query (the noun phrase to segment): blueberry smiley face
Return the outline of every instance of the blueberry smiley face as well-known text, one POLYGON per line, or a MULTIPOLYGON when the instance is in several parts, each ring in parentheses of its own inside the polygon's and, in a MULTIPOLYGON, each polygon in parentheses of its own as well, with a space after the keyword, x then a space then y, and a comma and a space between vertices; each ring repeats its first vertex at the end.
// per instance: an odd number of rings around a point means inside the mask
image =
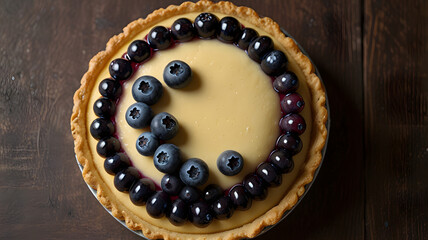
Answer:
POLYGON ((171 223, 178 226, 188 221, 199 227, 206 227, 215 219, 229 219, 235 210, 246 210, 250 208, 253 200, 262 200, 266 198, 269 187, 281 186, 282 175, 291 172, 294 166, 293 156, 302 150, 302 142, 299 136, 306 130, 306 122, 300 114, 304 107, 304 101, 302 96, 298 94, 299 80, 296 75, 288 69, 288 59, 285 53, 275 48, 273 40, 268 36, 260 36, 256 30, 244 27, 237 19, 227 16, 220 20, 213 13, 202 13, 193 21, 183 18, 177 19, 170 28, 162 26, 153 27, 145 39, 136 40, 131 43, 122 58, 114 59, 108 68, 111 77, 102 80, 98 88, 101 96, 93 105, 93 111, 98 118, 93 121, 89 129, 91 134, 98 142, 96 150, 101 157, 105 157, 104 166, 106 172, 114 176, 114 185, 118 191, 129 192, 130 199, 136 206, 146 205, 147 214, 154 218, 168 217, 171 223), (191 158, 184 162, 181 155, 185 156, 177 146, 168 142, 179 132, 179 121, 168 112, 153 112, 152 108, 158 110, 157 104, 166 90, 175 91, 188 86, 191 82, 194 74, 188 64, 179 60, 170 61, 163 70, 163 78, 164 84, 153 76, 138 76, 131 89, 135 102, 127 109, 125 119, 129 126, 135 129, 151 128, 145 132, 141 131, 136 141, 136 149, 142 156, 153 156, 153 166, 164 175, 157 190, 153 181, 143 177, 135 167, 121 147, 116 131, 115 123, 116 104, 119 104, 120 96, 127 88, 125 84, 142 65, 158 52, 195 39, 215 39, 244 49, 248 57, 258 63, 265 74, 274 79, 272 83, 273 89, 279 94, 284 95, 281 99, 282 118, 279 122, 281 133, 273 150, 266 161, 260 163, 255 171, 248 173, 243 169, 244 160, 241 154, 232 150, 227 150, 219 155, 216 162, 218 170, 225 176, 234 176, 240 173, 248 174, 241 182, 228 189, 223 189, 216 183, 208 182, 210 171, 205 161, 215 161, 215 159, 207 159, 191 158))

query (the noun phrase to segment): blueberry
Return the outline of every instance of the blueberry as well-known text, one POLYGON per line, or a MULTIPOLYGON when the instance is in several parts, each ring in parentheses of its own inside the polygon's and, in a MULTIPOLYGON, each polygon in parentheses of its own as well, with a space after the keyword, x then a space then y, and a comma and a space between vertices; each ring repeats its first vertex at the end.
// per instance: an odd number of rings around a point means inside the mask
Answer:
POLYGON ((181 160, 181 156, 180 149, 176 146, 173 144, 163 144, 159 146, 155 152, 153 159, 154 164, 156 168, 160 171, 164 173, 169 173, 171 174, 175 172, 180 168, 181 160))
POLYGON ((149 105, 152 105, 159 101, 163 94, 163 87, 160 81, 157 79, 151 76, 142 76, 137 79, 134 83, 132 89, 132 93, 133 97, 137 102, 141 102, 145 103, 149 105))
POLYGON ((151 48, 156 49, 162 50, 166 49, 170 46, 172 42, 171 35, 170 31, 166 28, 162 26, 156 26, 150 31, 147 38, 148 44, 149 44, 151 48))
POLYGON ((280 136, 277 141, 276 144, 277 147, 284 150, 288 152, 292 155, 294 155, 300 152, 302 148, 303 145, 301 139, 295 134, 289 133, 287 133, 280 136))
POLYGON ((263 162, 265 163, 261 163, 257 168, 256 173, 268 186, 279 186, 282 182, 282 175, 277 173, 277 171, 275 167, 270 163, 266 162, 263 162))
POLYGON ((180 172, 179 172, 181 180, 186 184, 190 186, 201 186, 201 185, 205 184, 208 179, 209 175, 209 171, 208 166, 205 162, 200 159, 196 158, 192 158, 184 162, 180 169, 180 172))
POLYGON ((108 118, 114 115, 116 110, 116 104, 111 100, 107 98, 103 97, 98 99, 94 102, 93 109, 94 113, 98 116, 104 118, 108 118))
POLYGON ((277 50, 274 50, 270 52, 262 59, 261 66, 262 69, 267 75, 272 76, 277 76, 285 72, 287 66, 288 60, 285 54, 281 51, 277 50))
POLYGON ((136 148, 139 153, 144 156, 153 156, 155 152, 159 145, 159 142, 156 136, 155 136, 150 132, 143 132, 138 138, 136 142, 136 148))
POLYGON ((130 166, 131 163, 128 157, 123 153, 117 153, 105 159, 104 164, 104 168, 108 174, 114 175, 121 171, 122 170, 130 166))
POLYGON ((273 50, 274 45, 272 39, 269 37, 265 36, 261 36, 252 41, 249 47, 248 48, 248 56, 253 60, 259 63, 263 60, 264 56, 273 50))
POLYGON ((183 199, 178 198, 172 203, 171 210, 171 211, 168 217, 169 217, 169 220, 173 225, 178 226, 183 225, 186 221, 188 217, 189 209, 188 205, 182 200, 183 199))
POLYGON ((90 128, 90 132, 92 136, 96 139, 101 139, 113 135, 115 131, 115 128, 112 122, 109 120, 101 118, 97 118, 91 123, 90 128))
POLYGON ((230 218, 233 214, 234 210, 234 206, 229 196, 222 196, 212 204, 212 209, 214 214, 217 219, 226 219, 230 218))
POLYGON ((186 87, 191 82, 192 76, 192 71, 189 65, 186 63, 182 61, 178 60, 174 60, 167 64, 167 65, 164 70, 163 75, 164 81, 169 87, 177 89, 186 87))
POLYGON ((254 29, 250 28, 244 28, 242 31, 242 32, 237 43, 237 46, 242 49, 245 50, 247 50, 251 42, 259 36, 259 34, 254 29))
POLYGON ((161 181, 161 187, 163 191, 169 195, 173 196, 177 196, 180 192, 183 186, 183 184, 180 178, 177 176, 169 174, 165 174, 161 181))
POLYGON ((291 154, 284 150, 278 149, 272 152, 269 157, 268 161, 273 164, 273 166, 277 169, 278 173, 284 174, 292 171, 294 167, 294 163, 291 154))
POLYGON ((289 93, 294 92, 298 89, 299 85, 299 81, 296 75, 292 72, 285 72, 285 73, 279 76, 274 80, 273 85, 274 89, 279 93, 285 94, 289 93))
POLYGON ((147 104, 139 102, 133 104, 127 109, 126 114, 126 120, 127 122, 132 128, 141 129, 145 127, 149 126, 150 123, 153 117, 153 113, 151 109, 147 104))
POLYGON ((280 127, 284 132, 288 132, 295 133, 299 135, 303 134, 306 128, 306 123, 303 117, 300 115, 296 113, 291 113, 281 118, 279 123, 280 127))
POLYGON ((121 84, 117 81, 108 78, 101 81, 101 83, 99 85, 99 91, 101 95, 110 99, 114 100, 118 98, 121 94, 122 92, 122 88, 121 84))
POLYGON ((130 200, 136 205, 140 206, 145 204, 149 197, 153 195, 156 192, 155 187, 153 181, 147 178, 142 178, 140 179, 134 183, 130 190, 129 197, 130 195, 130 200))
POLYGON ((238 20, 232 17, 225 17, 220 20, 218 27, 217 34, 218 39, 224 42, 228 43, 232 43, 236 41, 239 37, 241 34, 241 25, 238 20))
POLYGON ((286 114, 293 113, 298 113, 302 111, 304 107, 305 103, 302 97, 302 96, 297 93, 289 93, 282 99, 280 103, 282 111, 286 114))
POLYGON ((147 200, 146 205, 146 210, 149 215, 154 218, 160 218, 166 215, 170 211, 171 203, 170 197, 164 192, 163 191, 159 191, 154 194, 147 200))
POLYGON ((119 58, 112 61, 109 66, 109 72, 112 78, 116 80, 125 80, 129 78, 132 74, 133 70, 130 62, 129 61, 124 59, 119 58))
POLYGON ((266 187, 261 179, 255 174, 250 174, 243 180, 243 185, 245 189, 251 196, 254 200, 262 200, 266 198, 267 196, 267 191, 266 187))
POLYGON ((157 114, 152 120, 150 125, 152 133, 156 136, 161 140, 168 140, 173 138, 177 133, 179 129, 179 124, 176 118, 170 114, 165 112, 160 112, 162 113, 157 114))
POLYGON ((99 155, 103 157, 108 157, 112 156, 120 150, 120 144, 119 140, 113 137, 107 137, 100 140, 99 141, 96 148, 99 155))
POLYGON ((146 41, 140 40, 134 40, 129 46, 127 50, 127 54, 130 59, 131 60, 138 63, 142 62, 146 60, 150 57, 151 53, 151 50, 149 45, 146 41))
POLYGON ((138 171, 135 167, 129 167, 117 173, 114 178, 114 184, 117 190, 121 192, 128 192, 134 183, 138 181, 140 179, 140 175, 138 171))
POLYGON ((191 40, 192 40, 195 35, 195 30, 192 23, 189 19, 183 18, 179 18, 181 19, 178 19, 172 24, 171 29, 172 38, 180 42, 185 42, 191 40))
POLYGON ((233 186, 230 190, 228 195, 230 198, 233 204, 237 210, 247 210, 251 207, 252 203, 252 199, 251 198, 242 185, 238 184, 238 185, 233 186))
POLYGON ((222 196, 223 196, 223 190, 219 185, 215 184, 209 184, 203 191, 203 198, 207 203, 211 203, 213 202, 222 196))
POLYGON ((237 152, 232 150, 227 150, 222 153, 219 156, 217 160, 217 166, 220 172, 227 176, 232 176, 237 174, 242 170, 243 166, 243 159, 241 155, 237 152))
POLYGON ((181 190, 178 197, 188 204, 191 204, 199 200, 200 199, 202 194, 201 193, 199 189, 191 186, 184 186, 181 190))
POLYGON ((194 23, 194 27, 199 36, 203 38, 211 38, 215 36, 216 34, 217 29, 218 25, 218 18, 214 14, 208 13, 202 13, 196 17, 194 23))
POLYGON ((208 204, 202 201, 194 203, 190 206, 190 210, 189 219, 195 226, 202 228, 208 226, 213 220, 213 215, 208 204))

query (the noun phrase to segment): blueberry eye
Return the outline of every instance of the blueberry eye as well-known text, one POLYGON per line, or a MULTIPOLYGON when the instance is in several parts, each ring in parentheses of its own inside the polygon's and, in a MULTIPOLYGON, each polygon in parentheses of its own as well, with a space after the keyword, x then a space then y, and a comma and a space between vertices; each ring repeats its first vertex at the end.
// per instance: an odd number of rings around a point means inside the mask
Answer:
POLYGON ((217 160, 217 166, 220 172, 227 176, 232 176, 237 174, 242 170, 243 166, 243 158, 238 152, 231 150, 227 150, 220 154, 217 160))
POLYGON ((179 60, 177 60, 170 62, 165 68, 163 73, 163 77, 165 82, 169 87, 177 89, 178 88, 182 88, 188 86, 192 78, 192 71, 189 65, 188 64, 184 62, 179 60))

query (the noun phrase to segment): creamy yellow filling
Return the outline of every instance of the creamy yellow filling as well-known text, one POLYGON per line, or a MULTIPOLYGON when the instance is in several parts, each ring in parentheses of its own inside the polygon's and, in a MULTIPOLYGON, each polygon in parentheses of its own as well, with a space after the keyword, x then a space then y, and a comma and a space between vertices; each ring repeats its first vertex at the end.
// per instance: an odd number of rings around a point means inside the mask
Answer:
POLYGON ((216 183, 226 189, 239 182, 249 173, 254 171, 258 164, 264 161, 274 146, 279 133, 278 122, 281 116, 278 94, 272 89, 271 79, 261 71, 250 71, 259 68, 258 64, 253 61, 240 49, 230 44, 226 44, 216 40, 199 40, 181 44, 169 50, 157 52, 151 60, 142 65, 134 77, 124 84, 122 97, 117 109, 116 122, 116 128, 123 148, 135 165, 143 174, 159 183, 164 174, 158 171, 154 166, 152 157, 145 157, 139 154, 136 149, 136 141, 141 133, 151 129, 138 130, 131 128, 127 123, 125 117, 127 109, 135 101, 131 93, 133 84, 137 78, 143 75, 151 75, 163 82, 162 74, 165 66, 172 60, 181 60, 187 63, 192 69, 193 77, 191 84, 183 89, 171 89, 164 84, 164 95, 158 103, 152 106, 155 113, 167 112, 178 118, 180 129, 177 136, 168 142, 175 144, 182 150, 184 159, 193 158, 200 158, 208 164, 210 171, 208 183, 216 183), (240 173, 234 176, 226 176, 219 172, 216 163, 217 158, 224 150, 234 150, 240 152, 244 159, 244 168, 240 173))
MULTIPOLYGON (((184 159, 195 157, 203 159, 209 166, 210 176, 207 184, 216 183, 226 189, 239 182, 249 173, 254 172, 258 164, 266 160, 279 134, 278 122, 281 116, 278 96, 272 88, 271 79, 261 71, 259 64, 253 61, 240 49, 230 44, 226 44, 215 40, 197 40, 177 45, 173 48, 157 52, 150 60, 142 65, 132 78, 124 84, 123 92, 116 113, 116 127, 122 147, 139 170, 159 184, 163 175, 154 167, 152 158, 140 155, 135 148, 136 140, 141 133, 150 129, 139 130, 131 128, 126 122, 125 113, 128 107, 135 102, 131 93, 132 84, 139 76, 150 75, 160 80, 164 86, 164 96, 153 107, 155 114, 166 110, 178 119, 180 126, 179 134, 169 142, 176 144, 182 151, 184 159), (173 89, 166 86, 163 81, 162 75, 164 67, 172 60, 181 60, 189 64, 193 72, 193 79, 190 85, 182 89, 173 89), (244 169, 236 176, 228 177, 219 172, 216 165, 216 159, 221 152, 229 149, 238 151, 244 158, 244 169)), ((283 176, 282 186, 270 188, 267 199, 262 201, 254 201, 250 211, 235 211, 234 215, 228 220, 215 221, 206 228, 198 228, 189 223, 179 227, 170 224, 166 218, 154 219, 147 214, 144 206, 136 206, 132 204, 127 193, 122 193, 116 190, 113 183, 113 176, 107 174, 103 167, 104 160, 96 152, 96 139, 90 138, 90 146, 95 166, 107 185, 116 195, 118 201, 140 218, 156 226, 179 232, 198 233, 218 232, 241 226, 266 212, 280 201, 299 172, 307 152, 311 127, 311 111, 306 107, 301 114, 307 121, 307 131, 301 136, 304 147, 298 155, 294 156, 295 168, 292 173, 283 176)), ((307 103, 311 101, 301 72, 294 60, 290 58, 289 69, 295 72, 301 81, 299 91, 307 103)), ((89 125, 96 117, 92 109, 93 102, 99 97, 98 88, 94 87, 88 107, 88 136, 90 136, 89 125)), ((193 20, 197 14, 191 13, 163 21, 158 24, 169 27, 176 18, 185 17, 193 20)), ((109 77, 107 67, 101 72, 95 85, 96 87, 102 79, 109 77)), ((113 59, 119 57, 126 51, 128 44, 125 44, 113 59)), ((245 26, 254 28, 262 35, 267 35, 264 31, 242 21, 245 26)), ((150 29, 146 29, 135 39, 143 39, 150 29)), ((276 44, 277 49, 287 52, 276 44)), ((216 14, 220 19, 223 14, 216 14)))

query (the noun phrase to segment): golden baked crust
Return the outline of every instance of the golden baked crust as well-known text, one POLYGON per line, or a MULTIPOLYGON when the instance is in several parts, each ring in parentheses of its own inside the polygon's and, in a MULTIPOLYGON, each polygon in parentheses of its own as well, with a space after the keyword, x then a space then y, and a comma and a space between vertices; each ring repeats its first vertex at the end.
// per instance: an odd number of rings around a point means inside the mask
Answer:
POLYGON ((209 1, 201 1, 196 3, 186 2, 178 6, 170 6, 165 9, 156 10, 144 19, 137 19, 124 28, 122 33, 111 38, 106 45, 106 50, 100 52, 91 59, 88 70, 81 80, 81 86, 74 95, 74 105, 71 120, 71 128, 75 145, 75 152, 78 160, 83 167, 83 178, 93 188, 97 190, 97 196, 100 202, 107 208, 111 210, 113 215, 120 219, 124 219, 129 228, 135 230, 141 230, 146 237, 154 239, 160 238, 169 239, 231 239, 250 238, 254 237, 266 227, 277 223, 282 217, 284 212, 292 208, 305 191, 305 185, 312 181, 314 174, 320 163, 322 158, 321 152, 326 141, 327 133, 325 124, 327 120, 327 111, 325 107, 325 92, 319 78, 315 75, 313 66, 310 61, 300 50, 292 39, 284 36, 277 24, 270 18, 260 18, 254 10, 246 7, 238 7, 229 2, 213 3, 209 1), (87 140, 86 117, 87 106, 89 101, 89 95, 94 87, 95 81, 100 72, 116 52, 126 43, 135 37, 139 32, 152 27, 157 23, 172 16, 193 12, 201 12, 210 11, 235 16, 263 29, 275 38, 287 50, 286 54, 295 59, 304 74, 311 96, 311 102, 306 104, 311 107, 313 117, 310 148, 306 158, 306 162, 299 175, 291 186, 289 191, 279 203, 263 215, 238 228, 215 233, 201 234, 177 233, 150 224, 129 211, 118 201, 113 193, 102 180, 93 163, 87 140))

